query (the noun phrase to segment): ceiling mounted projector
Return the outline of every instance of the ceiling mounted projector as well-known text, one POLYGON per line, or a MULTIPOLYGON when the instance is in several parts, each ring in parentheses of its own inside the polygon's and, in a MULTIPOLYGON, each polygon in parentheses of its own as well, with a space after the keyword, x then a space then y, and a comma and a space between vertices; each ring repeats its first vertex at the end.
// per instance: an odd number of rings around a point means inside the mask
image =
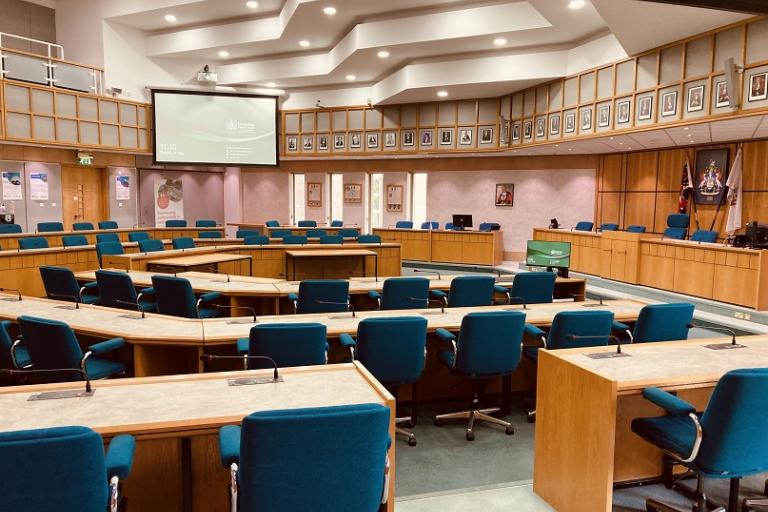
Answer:
POLYGON ((198 72, 197 77, 197 82, 208 83, 217 83, 217 75, 215 72, 211 72, 209 66, 205 65, 202 71, 198 72))

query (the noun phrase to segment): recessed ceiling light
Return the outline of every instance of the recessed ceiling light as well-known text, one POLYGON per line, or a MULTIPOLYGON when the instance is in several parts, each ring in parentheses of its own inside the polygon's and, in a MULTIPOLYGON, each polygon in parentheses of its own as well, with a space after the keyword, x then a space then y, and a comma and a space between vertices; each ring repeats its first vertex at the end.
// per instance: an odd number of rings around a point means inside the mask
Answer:
POLYGON ((324 14, 328 15, 329 16, 335 15, 337 11, 335 7, 334 7, 328 6, 330 7, 325 7, 323 10, 324 14))
POLYGON ((443 90, 444 91, 438 91, 437 94, 438 97, 446 97, 448 96, 448 92, 443 90))
POLYGON ((218 52, 219 57, 223 58, 227 58, 229 56, 229 52, 225 50, 222 50, 218 52))
POLYGON ((377 55, 378 57, 384 59, 384 58, 388 58, 390 56, 390 52, 385 50, 382 50, 377 53, 377 55))
POLYGON ((619 142, 619 145, 623 145, 624 143, 623 142, 619 142))
POLYGON ((255 9, 259 6, 258 2, 253 0, 250 0, 246 2, 246 6, 251 9, 255 9))
POLYGON ((499 37, 501 38, 497 38, 493 41, 496 46, 502 46, 506 44, 507 44, 507 39, 503 38, 499 37))
POLYGON ((580 9, 586 5, 586 1, 584 0, 571 0, 568 5, 569 9, 575 10, 580 9))
POLYGON ((688 133, 690 134, 687 134, 687 137, 692 137, 692 134, 688 133))
POLYGON ((302 40, 298 43, 300 46, 305 48, 310 46, 310 42, 307 40, 302 40))
POLYGON ((352 81, 356 80, 356 76, 353 74, 349 74, 345 77, 347 81, 352 81))
POLYGON ((264 85, 269 88, 273 88, 277 86, 276 85, 274 82, 268 82, 265 84, 264 85))
POLYGON ((172 23, 177 21, 177 19, 175 15, 171 14, 168 14, 164 16, 164 19, 168 22, 172 23))

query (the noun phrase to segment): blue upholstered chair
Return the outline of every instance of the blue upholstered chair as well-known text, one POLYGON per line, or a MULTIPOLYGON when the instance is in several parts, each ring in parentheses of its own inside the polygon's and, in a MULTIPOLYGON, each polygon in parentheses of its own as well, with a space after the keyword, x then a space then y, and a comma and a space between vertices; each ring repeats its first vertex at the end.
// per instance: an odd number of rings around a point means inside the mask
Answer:
POLYGON ((631 225, 626 228, 627 233, 628 232, 637 233, 645 233, 646 231, 646 226, 642 225, 631 225))
POLYGON ((108 242, 120 242, 119 234, 114 233, 100 233, 96 235, 96 239, 97 243, 108 242))
MULTIPOLYGON (((115 338, 90 345, 84 355, 74 332, 65 322, 23 315, 18 318, 19 327, 33 367, 38 370, 49 369, 79 369, 84 371, 90 380, 96 380, 124 374, 127 368, 123 363, 100 357, 124 346, 124 338, 115 338)), ((41 382, 64 382, 85 380, 81 374, 73 372, 52 372, 40 373, 36 378, 41 382)))
POLYGON ((696 230, 691 236, 689 240, 704 243, 715 243, 717 239, 718 231, 702 230, 696 230))
POLYGON ((235 238, 244 238, 250 236, 260 236, 261 232, 257 230, 242 230, 242 229, 236 231, 235 238))
POLYGON ((594 223, 589 221, 579 221, 573 229, 577 231, 592 231, 593 227, 594 227, 594 223))
POLYGON ((366 235, 359 235, 357 241, 360 244, 381 244, 382 242, 380 235, 364 234, 366 235))
POLYGON ((102 306, 121 309, 135 310, 145 312, 157 312, 157 307, 156 303, 147 300, 143 300, 146 295, 153 299, 154 291, 152 288, 143 288, 137 293, 136 288, 129 274, 124 272, 104 270, 96 270, 96 280, 100 293, 100 303, 102 306))
POLYGON ((3 509, 10 511, 41 512, 60 511, 97 512, 118 512, 121 501, 121 481, 130 475, 135 451, 135 439, 129 435, 118 435, 111 440, 105 456, 103 439, 98 433, 84 426, 68 426, 33 430, 20 430, 0 433, 0 494, 3 498, 3 509))
POLYGON ((445 230, 455 230, 455 227, 453 223, 451 222, 445 224, 445 230))
POLYGON ((451 345, 452 349, 438 353, 439 360, 450 369, 452 373, 469 377, 472 382, 471 410, 435 416, 435 422, 439 427, 445 420, 460 419, 467 419, 466 436, 467 441, 474 441, 474 423, 478 420, 504 426, 506 434, 510 435, 514 433, 514 429, 510 422, 490 415, 490 410, 479 410, 479 400, 483 393, 484 382, 489 378, 508 377, 514 372, 520 361, 525 314, 518 311, 473 312, 464 316, 458 337, 445 329, 440 328, 435 332, 440 340, 451 345))
MULTIPOLYGON (((403 317, 373 318, 364 319, 358 325, 356 342, 350 335, 344 333, 339 336, 342 346, 350 349, 352 358, 361 362, 367 370, 397 398, 400 386, 411 384, 412 393, 410 417, 396 418, 396 424, 406 422, 410 428, 416 425, 418 416, 418 401, 417 382, 425 366, 427 319, 417 316, 403 317)), ((414 434, 396 425, 396 433, 407 436, 409 446, 415 446, 417 442, 414 434)))
POLYGON ((387 501, 389 463, 387 452, 390 442, 388 431, 390 418, 388 407, 377 404, 360 404, 343 406, 257 412, 244 418, 241 426, 224 426, 219 432, 221 463, 231 471, 231 511, 250 511, 293 512, 303 510, 330 512, 342 511, 375 512, 387 501))
POLYGON ((505 293, 508 298, 508 303, 521 303, 526 304, 549 303, 553 302, 554 290, 557 276, 554 272, 522 272, 515 275, 511 290, 499 285, 494 286, 495 291, 505 293))
POLYGON ((425 221, 427 222, 422 222, 420 226, 420 229, 429 230, 435 230, 439 229, 439 223, 434 221, 425 221))
POLYGON ((224 238, 222 231, 221 231, 215 230, 217 231, 199 231, 198 233, 198 237, 201 238, 224 238))
POLYGON ((37 224, 37 232, 43 233, 44 232, 59 232, 64 231, 63 223, 59 222, 41 222, 37 224))
POLYGON ((618 231, 619 227, 619 225, 615 223, 604 223, 602 224, 601 224, 598 231, 602 232, 605 231, 618 231))
POLYGON ((94 225, 90 222, 76 222, 78 223, 73 223, 73 230, 76 231, 90 230, 94 230, 94 225))
POLYGON ((338 235, 344 238, 358 238, 360 235, 359 230, 354 228, 344 228, 338 230, 338 235))
MULTIPOLYGON (((328 356, 327 327, 320 323, 277 323, 273 324, 258 324, 252 327, 248 338, 237 339, 238 352, 242 355, 259 356, 266 356, 272 358, 279 368, 290 367, 328 364, 328 356)), ((253 360, 246 362, 246 368, 272 368, 271 364, 266 361, 253 360)))
POLYGON ((108 220, 106 221, 99 221, 98 224, 99 229, 118 229, 118 226, 119 227, 117 222, 112 220, 108 220))
POLYGON ((285 235, 283 238, 283 243, 290 245, 304 245, 308 243, 307 236, 301 235, 285 235))
POLYGON ((132 232, 128 233, 128 238, 129 242, 138 242, 142 240, 146 240, 151 238, 147 232, 140 231, 136 231, 138 232, 132 232))
POLYGON ((448 293, 441 290, 431 290, 430 294, 437 299, 443 300, 447 307, 461 307, 484 306, 492 305, 495 286, 495 282, 493 276, 473 276, 459 276, 453 279, 448 293))
POLYGON ((195 243, 193 238, 189 237, 180 237, 172 239, 172 245, 173 249, 177 250, 184 249, 191 249, 196 247, 195 243))
POLYGON ((250 235, 252 236, 247 236, 243 238, 244 245, 269 245, 270 241, 269 237, 264 235, 250 235))
POLYGON ((124 254, 124 248, 120 242, 98 242, 95 246, 100 268, 102 265, 102 260, 103 256, 108 255, 119 255, 124 254))
MULTIPOLYGON (((728 511, 740 511, 739 495, 740 479, 768 471, 768 431, 762 411, 768 410, 768 367, 731 370, 720 378, 703 413, 698 413, 696 407, 676 396, 658 388, 646 388, 643 393, 644 398, 665 410, 665 416, 632 419, 631 427, 632 431, 664 452, 675 463, 679 463, 696 473, 698 480, 693 510, 708 511, 702 478, 730 479, 730 487, 728 511)), ((647 499, 647 510, 669 511, 674 509, 654 499, 647 499)), ((667 477, 671 480, 671 464, 666 464, 667 477)), ((752 505, 751 500, 745 500, 745 510, 752 505)), ((765 500, 759 500, 763 505, 765 500)))
POLYGON ((413 222, 411 221, 397 221, 395 225, 395 228, 402 229, 412 229, 413 227, 413 222))
POLYGON ((374 290, 368 291, 368 296, 378 302, 379 309, 384 310, 417 309, 428 307, 429 295, 429 279, 418 277, 397 277, 386 279, 383 284, 383 288, 381 293, 374 290))
POLYGON ((675 239, 685 239, 690 221, 690 216, 687 214, 670 214, 667 218, 667 227, 663 233, 662 238, 675 239))
POLYGON ((27 237, 19 238, 18 243, 20 250, 24 250, 43 249, 49 247, 48 240, 44 237, 33 236, 35 237, 27 237))
POLYGON ((301 314, 306 313, 319 313, 340 312, 349 311, 349 282, 345 280, 305 280, 300 282, 298 294, 288 293, 288 300, 293 302, 295 313, 301 314), (331 304, 323 304, 327 302, 331 304))
POLYGON ((62 240, 63 246, 66 247, 83 246, 88 245, 88 239, 83 235, 63 235, 62 240))
POLYGON ((317 227, 317 222, 313 220, 299 220, 297 224, 298 227, 317 227))
POLYGON ((327 245, 334 244, 339 245, 344 243, 344 238, 339 235, 328 235, 320 237, 319 242, 320 244, 327 245))
POLYGON ((214 306, 208 305, 213 301, 221 298, 221 292, 209 292, 196 297, 190 282, 184 278, 162 275, 152 275, 152 282, 159 313, 186 318, 211 318, 219 316, 220 310, 214 306))
POLYGON ((327 231, 323 229, 310 229, 306 230, 305 235, 308 238, 319 238, 328 235, 327 231))
POLYGON ((23 232, 22 227, 18 224, 0 224, 0 234, 18 234, 23 232))
POLYGON ((8 331, 12 323, 6 319, 0 322, 0 369, 14 369, 27 367, 31 364, 27 350, 23 343, 23 339, 13 341, 8 331))
POLYGON ((695 307, 692 303, 668 303, 664 304, 645 305, 641 310, 633 329, 618 321, 613 322, 613 329, 618 336, 626 333, 630 342, 655 342, 681 340, 687 339, 695 307))
POLYGON ((167 228, 183 228, 187 227, 187 221, 185 220, 167 220, 165 224, 166 229, 167 228))
POLYGON ((154 239, 147 239, 138 241, 139 251, 143 253, 158 252, 165 250, 164 244, 162 240, 154 239))
POLYGON ((292 235, 292 231, 291 230, 283 229, 277 229, 273 230, 270 230, 269 235, 272 238, 282 238, 286 236, 292 235))
POLYGON ((218 223, 214 220, 208 219, 200 219, 195 221, 195 227, 201 228, 202 227, 208 228, 209 227, 216 227, 218 223))
POLYGON ((73 272, 69 268, 54 266, 41 266, 39 269, 46 293, 47 298, 55 300, 62 300, 72 302, 80 302, 86 304, 95 304, 99 303, 99 290, 96 282, 91 282, 87 283, 81 287, 78 283, 73 272))
POLYGON ((343 220, 332 220, 330 224, 330 227, 335 228, 339 228, 343 227, 343 220))
POLYGON ((500 225, 497 223, 493 223, 483 222, 478 227, 479 231, 484 232, 489 232, 500 229, 500 225))
POLYGON ((279 221, 275 220, 269 220, 265 222, 265 226, 268 227, 279 227, 280 225, 279 221))

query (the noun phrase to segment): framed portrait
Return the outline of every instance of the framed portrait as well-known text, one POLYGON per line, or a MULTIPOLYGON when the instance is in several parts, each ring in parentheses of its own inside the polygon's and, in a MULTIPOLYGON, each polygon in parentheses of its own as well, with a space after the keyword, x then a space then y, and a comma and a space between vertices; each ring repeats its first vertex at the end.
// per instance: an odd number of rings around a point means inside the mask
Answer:
POLYGON ((459 145, 468 146, 472 145, 473 130, 470 128, 466 129, 459 129, 459 145))
POLYGON ((388 131, 390 132, 385 132, 384 137, 384 146, 390 148, 395 147, 396 145, 396 132, 392 131, 388 131))
POLYGON ((687 101, 686 110, 688 113, 695 112, 703 110, 704 106, 704 95, 705 85, 699 85, 688 89, 687 101))
POLYGON ((647 120, 651 119, 652 115, 652 111, 653 97, 648 96, 641 98, 638 102, 638 120, 647 120))
POLYGON ((379 134, 377 133, 367 133, 366 136, 367 144, 367 148, 374 149, 374 148, 378 148, 379 144, 379 134))
POLYGON ((722 201, 725 193, 727 177, 729 150, 726 147, 725 149, 700 150, 696 152, 695 165, 695 174, 693 177, 693 182, 695 200, 698 205, 708 204, 717 205, 722 201))
POLYGON ((531 139, 532 135, 532 122, 533 121, 529 120, 524 122, 524 139, 531 139))
POLYGON ((306 195, 307 207, 314 208, 322 208, 322 183, 318 182, 307 182, 307 193, 306 195))
POLYGON ((495 194, 494 198, 495 202, 495 206, 500 207, 512 207, 514 198, 514 184, 497 184, 495 190, 495 194))
POLYGON ((303 137, 303 142, 302 147, 303 151, 307 152, 308 151, 312 151, 313 147, 313 136, 311 135, 306 135, 304 136, 303 137))
POLYGON ((480 128, 480 144, 484 144, 484 145, 493 143, 493 128, 488 127, 480 128))
POLYGON ((354 183, 345 183, 343 191, 343 203, 362 203, 362 184, 354 183))
POLYGON ((581 111, 580 118, 581 122, 580 123, 580 131, 591 131, 592 127, 592 108, 588 108, 581 111))
POLYGON ((570 112, 565 114, 565 126, 564 133, 571 133, 575 132, 575 119, 576 115, 575 112, 570 112))
POLYGON ((433 144, 433 130, 429 129, 424 129, 426 130, 421 130, 420 135, 420 145, 423 147, 431 147, 433 144))
POLYGON ((402 146, 410 147, 414 146, 414 136, 415 134, 413 130, 407 130, 402 132, 402 146))
POLYGON ((289 152, 296 152, 297 150, 297 137, 295 136, 288 136, 286 139, 286 150, 289 152))
POLYGON ((617 103, 617 107, 616 120, 617 124, 625 124, 629 123, 630 119, 631 109, 631 104, 630 100, 626 100, 617 103))
POLYGON ((610 105, 603 105, 598 108, 598 127, 608 127, 610 124, 610 105))
POLYGON ((512 141, 516 141, 520 140, 520 133, 521 127, 520 123, 515 123, 513 127, 512 136, 512 141))
POLYGON ((386 189, 387 191, 387 205, 386 207, 388 212, 403 212, 403 185, 388 185, 386 189))
POLYGON ((550 135, 559 135, 560 131, 560 115, 551 115, 549 125, 550 123, 549 131, 550 135))
POLYGON ((350 148, 360 148, 361 146, 362 135, 359 133, 352 133, 350 136, 350 148))
POLYGON ((674 91, 672 92, 668 92, 662 95, 662 111, 661 113, 662 117, 666 117, 675 116, 677 112, 678 91, 674 91))
POLYGON ((327 151, 329 148, 329 144, 328 135, 318 135, 318 144, 317 146, 319 151, 327 151))
POLYGON ((345 135, 341 134, 337 134, 335 135, 334 136, 334 149, 344 149, 345 145, 345 135))
POLYGON ((536 121, 536 136, 537 138, 541 138, 545 137, 546 133, 546 118, 538 118, 536 121))
POLYGON ((509 136, 510 124, 508 120, 507 122, 503 123, 501 130, 501 138, 500 143, 505 144, 507 144, 510 140, 509 136))
POLYGON ((716 83, 716 100, 715 105, 717 108, 728 107, 730 104, 730 99, 726 81, 721 81, 716 83))
POLYGON ((440 135, 440 145, 453 145, 453 129, 440 129, 439 133, 440 135))
POLYGON ((762 73, 751 74, 749 81, 749 91, 748 100, 749 102, 764 100, 768 98, 768 72, 762 72, 762 73))

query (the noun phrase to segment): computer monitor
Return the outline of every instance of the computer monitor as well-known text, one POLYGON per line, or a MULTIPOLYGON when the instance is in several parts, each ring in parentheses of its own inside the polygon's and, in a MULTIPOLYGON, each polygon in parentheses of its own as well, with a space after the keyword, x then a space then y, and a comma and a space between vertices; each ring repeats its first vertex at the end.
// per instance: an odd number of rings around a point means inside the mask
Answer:
POLYGON ((472 227, 473 223, 472 219, 472 215, 462 214, 453 214, 452 221, 454 228, 464 229, 472 227))
POLYGON ((746 224, 746 243, 749 247, 758 248, 764 248, 768 247, 768 224, 759 223, 755 221, 746 224))
POLYGON ((571 244, 568 242, 562 242, 535 240, 528 240, 527 244, 526 259, 526 264, 530 266, 536 266, 552 268, 567 269, 570 265, 571 244))

